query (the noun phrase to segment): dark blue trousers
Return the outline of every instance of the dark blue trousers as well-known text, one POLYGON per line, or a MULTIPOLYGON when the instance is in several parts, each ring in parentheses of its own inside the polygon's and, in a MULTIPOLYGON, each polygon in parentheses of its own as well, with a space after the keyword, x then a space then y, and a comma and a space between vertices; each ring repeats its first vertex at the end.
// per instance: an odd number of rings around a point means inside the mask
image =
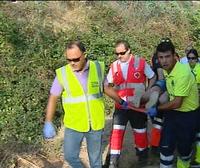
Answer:
POLYGON ((164 115, 163 128, 161 136, 160 150, 161 154, 160 155, 160 159, 161 165, 167 166, 171 166, 173 162, 174 154, 175 149, 177 149, 181 159, 186 161, 190 159, 192 151, 192 144, 194 143, 196 130, 197 116, 197 110, 192 111, 188 112, 183 112, 172 110, 165 112, 164 115))

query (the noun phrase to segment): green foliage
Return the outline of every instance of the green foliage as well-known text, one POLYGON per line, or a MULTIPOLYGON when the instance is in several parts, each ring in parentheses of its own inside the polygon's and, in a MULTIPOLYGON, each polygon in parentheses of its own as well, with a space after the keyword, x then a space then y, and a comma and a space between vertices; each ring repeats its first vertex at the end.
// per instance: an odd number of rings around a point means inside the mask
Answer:
POLYGON ((193 12, 189 15, 190 17, 190 23, 193 29, 191 31, 191 35, 195 43, 196 43, 195 46, 199 51, 200 49, 200 10, 198 10, 193 12))
POLYGON ((63 62, 61 58, 63 50, 60 45, 57 44, 57 37, 48 26, 44 29, 38 28, 33 29, 33 28, 26 24, 18 23, 11 19, 1 14, 0 19, 1 24, 0 27, 2 33, 1 42, 1 74, 3 74, 1 78, 1 97, 3 101, 1 105, 0 127, 1 135, 1 141, 4 142, 17 141, 15 142, 33 143, 41 141, 41 133, 45 106, 47 102, 48 95, 43 92, 48 93, 51 81, 53 80, 54 74, 53 70, 63 62), (49 45, 53 47, 49 49, 49 45))
MULTIPOLYGON (((149 59, 155 48, 160 38, 166 36, 172 38, 178 50, 183 53, 184 48, 191 37, 196 43, 197 48, 200 49, 199 39, 200 37, 200 10, 194 11, 190 14, 192 7, 189 2, 158 2, 154 1, 144 2, 121 1, 97 2, 88 5, 74 1, 66 3, 62 2, 47 2, 43 3, 29 2, 21 2, 17 4, 7 3, 1 3, 0 22, 0 68, 0 97, 2 101, 0 108, 0 130, 1 136, 0 143, 19 142, 30 144, 40 143, 42 139, 41 135, 42 131, 44 117, 44 113, 47 102, 50 87, 55 75, 55 69, 60 67, 66 64, 63 54, 65 44, 72 39, 80 39, 86 44, 87 52, 87 56, 91 59, 97 59, 105 62, 107 71, 109 66, 116 58, 113 53, 113 47, 116 40, 121 39, 129 40, 133 53, 141 55, 149 59), (71 20, 69 16, 73 17, 75 14, 76 18, 71 20), (86 14, 83 18, 79 13, 86 14), (58 22, 63 18, 63 23, 58 22)), ((59 102, 55 124, 58 128, 63 114, 61 105, 59 102)), ((106 113, 111 114, 113 106, 110 99, 106 97, 106 113)))

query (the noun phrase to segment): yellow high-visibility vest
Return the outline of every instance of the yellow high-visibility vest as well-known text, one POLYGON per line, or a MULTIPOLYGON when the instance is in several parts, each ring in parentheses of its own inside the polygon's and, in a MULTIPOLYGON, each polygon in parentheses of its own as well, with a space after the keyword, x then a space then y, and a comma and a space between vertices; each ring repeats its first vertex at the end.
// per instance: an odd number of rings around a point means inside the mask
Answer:
POLYGON ((196 63, 196 64, 193 70, 191 71, 194 73, 196 80, 197 84, 200 84, 200 63, 196 63))
POLYGON ((56 70, 56 73, 59 83, 63 86, 64 90, 62 94, 62 102, 65 114, 64 117, 64 123, 65 127, 81 132, 86 132, 90 130, 90 128, 93 130, 99 130, 104 128, 105 120, 105 114, 103 96, 103 87, 104 69, 104 65, 102 62, 94 61, 89 61, 89 69, 87 83, 87 93, 85 93, 81 84, 75 75, 69 64, 56 70))

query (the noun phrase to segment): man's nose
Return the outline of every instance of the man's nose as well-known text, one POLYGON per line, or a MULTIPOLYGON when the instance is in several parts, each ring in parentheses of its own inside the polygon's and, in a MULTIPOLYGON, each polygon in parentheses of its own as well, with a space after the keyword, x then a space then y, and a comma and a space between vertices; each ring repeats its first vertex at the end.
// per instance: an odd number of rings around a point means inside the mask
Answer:
POLYGON ((167 59, 164 57, 162 61, 164 62, 162 63, 166 63, 167 59))
POLYGON ((76 63, 74 61, 70 61, 70 64, 73 65, 76 63))

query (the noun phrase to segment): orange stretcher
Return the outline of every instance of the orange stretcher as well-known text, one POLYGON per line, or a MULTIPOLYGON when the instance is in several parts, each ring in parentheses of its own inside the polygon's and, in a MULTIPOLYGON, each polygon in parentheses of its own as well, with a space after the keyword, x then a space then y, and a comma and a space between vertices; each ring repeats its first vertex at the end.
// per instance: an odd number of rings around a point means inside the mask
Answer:
POLYGON ((146 114, 147 110, 148 109, 143 108, 139 108, 132 105, 132 103, 128 103, 128 108, 138 112, 141 112, 146 114))

